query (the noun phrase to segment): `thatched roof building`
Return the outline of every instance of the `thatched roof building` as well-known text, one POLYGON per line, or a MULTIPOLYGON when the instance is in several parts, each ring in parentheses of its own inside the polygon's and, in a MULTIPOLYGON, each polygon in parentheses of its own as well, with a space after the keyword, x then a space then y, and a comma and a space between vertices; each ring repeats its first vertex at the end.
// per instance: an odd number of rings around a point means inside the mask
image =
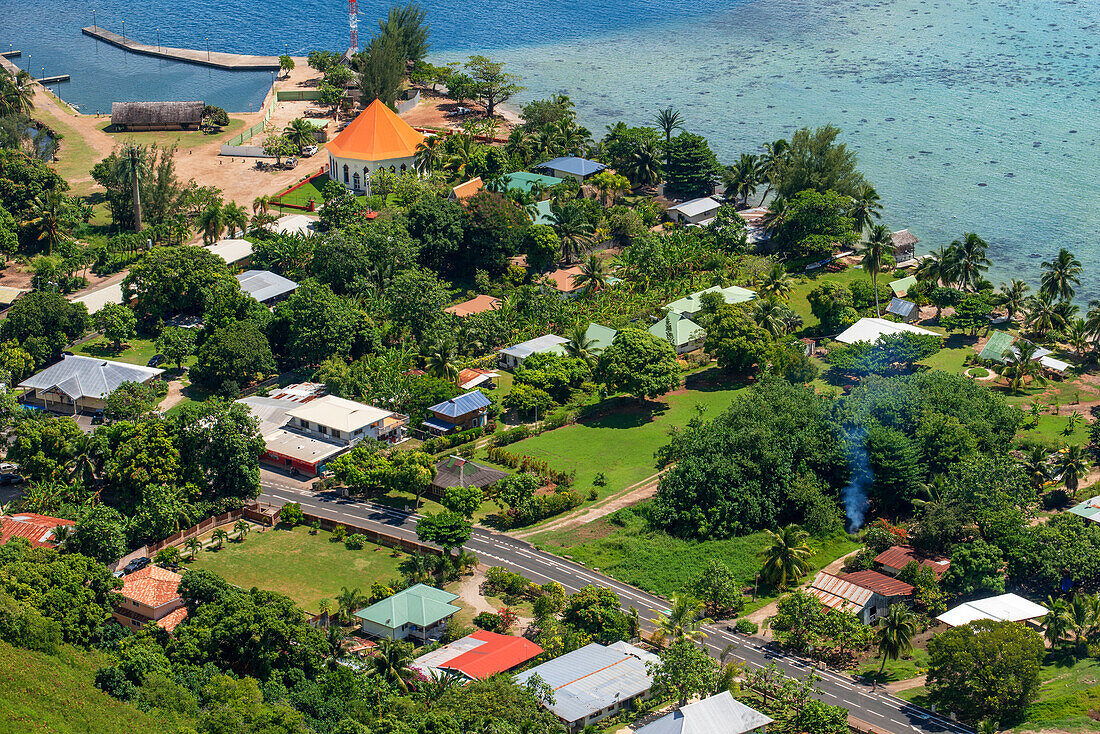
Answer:
POLYGON ((166 101, 164 102, 112 102, 111 123, 116 129, 131 130, 185 130, 196 129, 201 125, 204 101, 166 101))

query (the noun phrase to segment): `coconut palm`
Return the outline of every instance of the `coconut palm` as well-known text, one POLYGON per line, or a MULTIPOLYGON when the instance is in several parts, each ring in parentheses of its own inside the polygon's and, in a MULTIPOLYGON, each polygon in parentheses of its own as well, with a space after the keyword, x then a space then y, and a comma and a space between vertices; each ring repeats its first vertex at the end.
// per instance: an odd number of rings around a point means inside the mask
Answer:
POLYGON ((876 643, 879 651, 883 656, 880 675, 884 670, 887 659, 895 660, 912 649, 912 640, 919 628, 919 619, 908 607, 902 604, 894 604, 889 607, 887 615, 881 619, 876 635, 876 643))
POLYGON ((760 557, 763 562, 761 576, 765 581, 782 590, 787 589, 790 583, 795 582, 809 571, 810 567, 808 559, 814 552, 807 542, 809 534, 796 524, 789 524, 779 531, 765 530, 769 544, 760 552, 760 557))
POLYGON ((957 282, 962 286, 963 290, 978 291, 978 285, 983 278, 984 272, 988 270, 991 264, 986 254, 988 244, 975 233, 965 233, 962 240, 956 240, 951 243, 952 263, 957 282))
POLYGON ((229 202, 222 207, 222 218, 225 225, 228 228, 230 237, 234 237, 238 231, 242 234, 246 231, 249 221, 247 213, 244 208, 235 202, 229 202))
POLYGON ((1058 451, 1055 457, 1054 468, 1056 473, 1064 485, 1067 493, 1071 497, 1076 495, 1080 480, 1087 474, 1090 464, 1080 444, 1071 444, 1058 451))
POLYGON ((938 249, 934 251, 920 263, 915 274, 919 282, 928 282, 934 285, 951 286, 955 281, 954 254, 950 247, 940 245, 938 249))
POLYGON ((674 642, 681 639, 687 639, 695 641, 705 638, 706 633, 699 628, 703 625, 713 623, 713 620, 702 616, 705 603, 687 594, 673 595, 671 607, 667 613, 660 614, 651 621, 656 627, 652 637, 654 643, 660 645, 667 641, 674 642))
POLYGON ((870 274, 875 298, 876 316, 881 318, 881 313, 877 283, 879 274, 893 265, 892 244, 891 233, 885 225, 874 225, 870 230, 861 262, 862 268, 870 274))
POLYGON ((789 142, 784 139, 779 139, 771 143, 764 143, 764 153, 761 158, 761 174, 762 180, 766 185, 765 191, 760 201, 761 206, 773 188, 778 185, 781 170, 789 156, 789 142))
POLYGON ((682 116, 670 106, 659 111, 654 119, 655 126, 665 134, 666 153, 671 141, 672 133, 676 130, 684 130, 684 122, 682 116))
POLYGON ((607 287, 609 275, 606 268, 605 261, 591 253, 579 267, 579 272, 572 276, 573 287, 580 288, 582 293, 586 295, 596 293, 607 287))
POLYGON ((1019 339, 1015 345, 1011 346, 1003 352, 1002 356, 1005 362, 1005 366, 1002 373, 1008 381, 1009 388, 1014 394, 1018 394, 1019 390, 1029 377, 1033 384, 1045 384, 1037 354, 1038 347, 1033 343, 1024 339, 1019 339))
POLYGON ((417 146, 415 154, 415 166, 422 173, 431 175, 444 161, 444 155, 443 148, 444 140, 441 135, 428 136, 417 146))
POLYGON ((225 227, 224 213, 224 209, 222 205, 218 203, 210 204, 200 215, 197 222, 199 227, 203 233, 203 242, 207 245, 211 245, 219 239, 225 227))
POLYGON ((301 155, 305 148, 315 143, 316 139, 314 134, 315 130, 314 126, 307 121, 301 118, 295 118, 289 122, 283 130, 283 137, 287 139, 290 143, 298 149, 299 154, 301 155))
POLYGON ((568 341, 563 345, 569 357, 583 359, 590 369, 594 369, 600 349, 595 346, 595 341, 586 336, 589 327, 577 322, 568 333, 568 341))
POLYGON ((223 529, 217 529, 212 534, 211 538, 213 545, 216 549, 220 550, 228 539, 228 533, 223 529))
POLYGON ((784 335, 787 331, 787 318, 789 309, 771 299, 760 299, 753 304, 752 316, 757 325, 769 332, 774 338, 784 335))
POLYGON ((452 671, 445 670, 438 674, 434 669, 425 681, 418 683, 417 694, 428 709, 437 702, 449 691, 459 688, 463 682, 463 678, 452 671))
POLYGON ((765 297, 778 299, 786 301, 789 296, 793 286, 793 282, 786 269, 781 263, 775 263, 762 282, 759 288, 760 293, 765 297))
POLYGON ((760 171, 761 165, 759 157, 753 154, 742 154, 736 163, 726 169, 723 178, 726 187, 724 194, 729 200, 740 201, 742 207, 747 206, 748 199, 758 188, 761 176, 760 171))
POLYGON ((1064 599, 1053 600, 1049 595, 1046 605, 1048 611, 1041 621, 1044 631, 1044 636, 1053 648, 1068 639, 1072 630, 1072 625, 1069 612, 1069 606, 1064 599))
POLYGON ((448 147, 448 151, 443 158, 443 167, 459 179, 464 178, 471 163, 475 158, 476 145, 472 136, 467 134, 460 134, 452 137, 453 142, 448 147))
POLYGON ((451 382, 455 382, 458 378, 460 371, 455 363, 456 355, 454 348, 449 344, 438 342, 428 348, 425 358, 425 369, 431 376, 451 382))
POLYGON ((18 76, 13 76, 5 69, 0 69, 0 116, 29 115, 34 108, 33 99, 35 90, 30 81, 30 75, 24 71, 20 72, 18 76))
POLYGON ((345 623, 351 623, 353 614, 357 611, 364 605, 366 600, 363 596, 359 587, 349 589, 345 586, 341 586, 341 592, 336 598, 337 610, 340 620, 345 623))
POLYGON ((407 694, 410 689, 409 685, 416 677, 410 666, 413 660, 413 646, 406 642, 382 638, 368 662, 370 675, 378 677, 395 687, 403 693, 407 694))
POLYGON ((778 196, 768 205, 768 210, 762 218, 762 225, 765 232, 769 237, 775 237, 786 223, 788 211, 788 202, 783 196, 778 196))
POLYGON ((1039 292, 1052 300, 1071 301, 1075 293, 1075 287, 1081 284, 1082 263, 1071 253, 1067 249, 1061 248, 1055 260, 1041 263, 1042 274, 1039 292))
POLYGON ((71 541, 75 534, 75 528, 70 525, 58 525, 53 530, 53 540, 59 549, 64 550, 71 541))
POLYGON ((1045 337, 1048 332, 1060 329, 1064 324, 1064 318, 1058 309, 1056 304, 1048 293, 1042 293, 1029 299, 1028 313, 1025 322, 1026 326, 1035 334, 1040 337, 1045 337))
POLYGON ((273 214, 261 211, 253 215, 249 223, 249 229, 250 233, 261 238, 266 238, 270 230, 277 221, 277 217, 273 214))
POLYGON ((558 233, 561 243, 563 260, 568 261, 582 250, 594 235, 594 229, 577 203, 571 201, 562 203, 556 202, 551 203, 551 213, 552 225, 558 233))
POLYGON ((1086 321, 1078 318, 1071 321, 1067 324, 1064 333, 1066 343, 1077 352, 1078 356, 1082 356, 1089 346, 1090 342, 1090 333, 1088 325, 1086 321))
POLYGON ((197 553, 202 549, 202 544, 198 538, 192 537, 185 542, 185 546, 189 552, 192 560, 196 559, 197 553))
POLYGON ((623 172, 635 186, 649 186, 656 185, 661 179, 662 172, 660 156, 655 146, 649 141, 644 141, 636 149, 631 157, 626 163, 623 172))
POLYGON ((1002 283, 1000 291, 997 299, 998 305, 1002 305, 1006 308, 1010 320, 1013 320, 1016 314, 1024 311, 1027 303, 1027 294, 1031 287, 1025 282, 1014 278, 1007 284, 1002 283))
POLYGON ((325 635, 326 649, 326 658, 330 666, 332 665, 343 656, 348 645, 348 633, 339 627, 327 627, 325 635))
POLYGON ((238 540, 243 541, 247 535, 251 527, 247 521, 240 519, 234 525, 234 529, 238 534, 238 540))
POLYGON ((1047 452, 1042 446, 1037 445, 1032 448, 1020 463, 1021 467, 1033 488, 1038 491, 1051 479, 1050 458, 1047 452))
POLYGON ((330 624, 331 616, 337 611, 337 607, 331 599, 327 598, 321 598, 318 603, 318 614, 324 617, 324 624, 327 628, 330 624))
POLYGON ((253 214, 268 213, 274 201, 274 197, 267 195, 262 195, 255 198, 252 203, 252 208, 253 214))
POLYGON ((1070 435, 1080 426, 1084 419, 1081 413, 1075 410, 1068 416, 1066 425, 1062 432, 1063 435, 1070 435))
POLYGON ((847 213, 853 221, 853 230, 860 235, 874 224, 874 220, 881 219, 882 204, 880 197, 871 185, 866 184, 859 188, 853 197, 847 213))
POLYGON ((65 229, 65 210, 68 204, 65 197, 58 189, 51 189, 36 197, 32 200, 30 209, 32 216, 21 224, 33 227, 38 233, 37 240, 44 243, 47 249, 47 255, 52 256, 54 247, 61 243, 71 241, 72 237, 65 229))

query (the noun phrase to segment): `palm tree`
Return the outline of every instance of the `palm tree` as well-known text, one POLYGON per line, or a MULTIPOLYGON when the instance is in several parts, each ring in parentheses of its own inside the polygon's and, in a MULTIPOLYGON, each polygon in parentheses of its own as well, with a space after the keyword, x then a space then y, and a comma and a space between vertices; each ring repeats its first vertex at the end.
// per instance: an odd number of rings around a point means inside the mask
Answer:
POLYGON ((578 321, 568 332, 569 340, 563 345, 568 356, 583 359, 590 369, 594 369, 600 349, 595 346, 595 341, 587 336, 588 327, 578 321))
POLYGON ((723 177, 726 188, 724 193, 727 198, 742 202, 742 206, 747 206, 748 198, 757 190, 760 180, 760 169, 761 165, 759 157, 753 154, 742 154, 737 162, 727 168, 723 177))
POLYGON ((463 678, 450 670, 443 670, 439 675, 433 670, 426 681, 419 682, 417 692, 426 707, 430 709, 433 703, 438 701, 449 691, 461 687, 463 678))
POLYGON ((52 256, 55 245, 72 240, 71 236, 65 229, 65 209, 67 204, 65 196, 58 189, 52 189, 34 198, 31 204, 31 211, 32 217, 22 224, 32 226, 39 232, 37 240, 46 244, 48 256, 52 256))
POLYGON ((453 558, 455 568, 458 574, 463 575, 473 572, 476 568, 479 562, 476 555, 462 548, 453 558))
POLYGON ((1075 319, 1068 323, 1065 333, 1065 337, 1066 343, 1076 351, 1078 356, 1082 356, 1089 345, 1090 341, 1090 333, 1088 325, 1086 321, 1082 319, 1075 319))
POLYGON ((140 188, 140 181, 149 166, 144 151, 140 146, 131 144, 125 147, 122 159, 125 167, 125 175, 132 190, 132 200, 134 223, 134 232, 142 232, 142 214, 140 188))
POLYGON ((1049 464, 1050 458, 1045 449, 1039 445, 1035 445, 1021 461, 1020 465, 1033 488, 1038 492, 1051 478, 1051 472, 1049 464))
POLYGON ((326 627, 326 635, 327 659, 330 665, 334 664, 338 660, 343 656, 348 642, 348 633, 339 627, 326 627))
POLYGON ((197 557, 197 553, 202 549, 202 543, 198 538, 192 537, 186 541, 184 545, 190 553, 191 560, 193 560, 197 557))
POLYGON ((414 680, 415 674, 410 668, 413 658, 413 646, 406 642, 383 638, 379 642, 374 654, 369 660, 370 675, 377 676, 392 685, 406 695, 409 691, 409 683, 414 680))
POLYGON ((365 600, 359 587, 349 589, 345 586, 341 586, 341 592, 336 598, 337 609, 340 619, 345 623, 350 623, 352 616, 356 611, 363 606, 365 600))
POLYGON ((895 660, 912 649, 911 641, 919 629, 919 618, 903 604, 894 604, 889 607, 887 615, 880 620, 879 626, 876 636, 876 643, 883 656, 880 675, 884 670, 887 659, 895 660))
POLYGON ((443 162, 443 136, 433 135, 425 138, 417 147, 415 154, 415 165, 421 173, 432 174, 443 162))
POLYGON ((211 245, 219 239, 225 227, 224 212, 223 206, 219 203, 215 203, 210 205, 199 215, 198 224, 203 233, 203 242, 207 245, 211 245))
POLYGON ((0 116, 29 115, 33 109, 33 98, 35 91, 33 85, 29 83, 30 75, 22 71, 17 76, 13 76, 5 69, 0 69, 0 116))
POLYGON ((760 293, 766 297, 786 300, 789 296, 793 286, 793 282, 787 272, 785 267, 780 263, 775 263, 762 282, 759 289, 760 293))
POLYGON ((1008 381, 1009 388, 1014 394, 1018 394, 1019 390, 1024 384, 1027 378, 1031 378, 1033 384, 1045 384, 1037 354, 1038 347, 1033 343, 1024 339, 1019 339, 1015 345, 1011 346, 1003 352, 1002 356, 1005 361, 1005 366, 1002 373, 1008 381))
POLYGON ((425 369, 431 376, 452 382, 457 380, 460 372, 455 362, 456 355, 453 346, 438 342, 430 347, 425 357, 425 369))
POLYGON ((1057 304, 1052 300, 1052 296, 1047 293, 1042 293, 1029 299, 1029 306, 1027 318, 1025 324, 1032 332, 1040 337, 1044 337, 1048 332, 1061 328, 1064 324, 1064 318, 1057 309, 1057 304))
POLYGON ((761 206, 766 200, 768 195, 779 182, 780 172, 789 157, 789 142, 784 139, 779 139, 771 143, 764 143, 764 153, 761 160, 761 169, 762 179, 767 185, 763 196, 760 201, 761 206))
POLYGON ((814 552, 806 541, 810 535, 797 524, 789 524, 779 531, 765 530, 769 543, 760 553, 760 557, 763 561, 761 576, 764 580, 781 590, 787 589, 790 583, 796 581, 808 572, 810 568, 808 559, 814 552))
POLYGON ((660 614, 651 621, 657 626, 651 638, 655 644, 662 645, 666 640, 674 642, 681 639, 687 639, 697 641, 705 638, 706 633, 699 628, 705 624, 711 624, 714 620, 702 616, 704 606, 703 602, 687 594, 673 595, 671 607, 667 613, 660 614))
POLYGON ((577 203, 571 201, 566 203, 552 202, 551 207, 551 219, 561 241, 562 249, 562 259, 568 261, 579 253, 594 235, 594 228, 588 220, 577 203))
POLYGON ((654 120, 656 127, 665 134, 666 156, 671 141, 672 133, 676 130, 683 130, 684 121, 681 115, 670 106, 659 111, 654 120))
POLYGON ((882 206, 880 197, 871 185, 867 184, 859 189, 853 197, 847 214, 853 221, 853 230, 860 235, 874 224, 874 220, 880 219, 882 206))
POLYGON ((998 299, 998 303, 1006 308, 1008 315, 1010 321, 1014 319, 1016 313, 1023 312, 1027 301, 1027 294, 1031 287, 1026 282, 1013 278, 1009 284, 1002 283, 998 299))
POLYGON ((870 274, 875 297, 876 315, 881 318, 881 313, 877 283, 878 275, 893 264, 891 232, 885 225, 874 225, 870 230, 861 262, 862 268, 870 274))
POLYGON ((229 202, 222 207, 222 218, 225 225, 229 230, 229 236, 232 237, 236 235, 239 230, 242 235, 248 227, 248 215, 244 208, 235 202, 229 202))
POLYGON ((920 282, 929 282, 936 286, 940 285, 949 286, 955 282, 954 256, 951 248, 941 245, 921 262, 916 271, 915 275, 920 282))
POLYGON ((989 259, 986 255, 988 244, 975 233, 964 233, 964 240, 954 240, 950 246, 953 253, 953 268, 958 281, 964 290, 969 289, 976 291, 985 271, 989 269, 991 264, 989 259))
POLYGON ((465 177, 468 167, 475 157, 475 144, 472 136, 464 134, 452 136, 455 142, 449 146, 449 151, 444 158, 444 167, 459 179, 465 177))
POLYGON ((1067 602, 1063 599, 1053 600, 1049 595, 1046 606, 1048 611, 1041 621, 1044 631, 1044 637, 1050 643, 1052 648, 1069 638, 1072 626, 1067 602))
POLYGON ((215 547, 220 550, 228 539, 228 533, 223 529, 217 529, 212 534, 211 539, 215 547))
POLYGON ((1078 411, 1074 410, 1068 418, 1066 427, 1062 431, 1063 435, 1071 435, 1080 425, 1084 421, 1082 414, 1078 411))
POLYGON ((301 118, 295 118, 283 129, 283 136, 293 145, 298 149, 299 155, 303 152, 305 148, 315 143, 315 129, 313 125, 307 121, 301 118))
POLYGON ((243 541, 250 529, 250 525, 246 520, 240 519, 234 525, 234 529, 238 534, 238 540, 243 541))
POLYGON ((779 337, 787 332, 787 318, 789 309, 771 299, 760 299, 755 302, 752 313, 753 318, 757 325, 769 332, 774 337, 779 337))
POLYGON ((1082 263, 1071 253, 1063 247, 1052 262, 1043 262, 1040 268, 1044 271, 1041 278, 1040 293, 1060 301, 1071 301, 1075 293, 1075 286, 1079 286, 1081 282, 1082 263))
POLYGON ((337 610, 337 606, 328 598, 323 598, 319 600, 318 607, 318 613, 324 617, 324 623, 327 629, 330 623, 331 617, 337 610))
POLYGON ((253 214, 268 213, 274 201, 274 197, 267 195, 262 195, 255 198, 252 203, 252 208, 253 214))
POLYGON ((608 286, 608 275, 604 261, 595 255, 591 254, 579 267, 580 272, 572 276, 573 287, 580 288, 583 294, 597 293, 608 286))
POLYGON ((64 550, 75 535, 75 528, 70 525, 58 525, 53 530, 53 540, 59 549, 64 550))
POLYGON ((762 219, 762 225, 765 232, 769 237, 774 237, 780 232, 787 220, 788 208, 788 202, 783 196, 778 196, 768 205, 768 210, 762 219))
POLYGON ((654 145, 649 141, 644 141, 636 149, 631 157, 627 162, 623 172, 635 186, 649 186, 656 185, 660 180, 662 174, 660 156, 654 145))
POLYGON ((1071 444, 1058 451, 1055 460, 1055 471, 1064 485, 1067 493, 1072 497, 1076 495, 1080 479, 1087 474, 1089 467, 1089 462, 1080 444, 1071 444))

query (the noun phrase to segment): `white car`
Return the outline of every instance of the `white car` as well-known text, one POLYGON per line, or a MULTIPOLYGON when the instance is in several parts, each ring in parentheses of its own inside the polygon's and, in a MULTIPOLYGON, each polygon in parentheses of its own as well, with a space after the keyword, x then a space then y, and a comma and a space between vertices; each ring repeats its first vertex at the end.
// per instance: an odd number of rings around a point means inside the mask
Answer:
POLYGON ((302 153, 303 157, 310 157, 316 154, 319 149, 317 145, 310 145, 303 148, 302 153))

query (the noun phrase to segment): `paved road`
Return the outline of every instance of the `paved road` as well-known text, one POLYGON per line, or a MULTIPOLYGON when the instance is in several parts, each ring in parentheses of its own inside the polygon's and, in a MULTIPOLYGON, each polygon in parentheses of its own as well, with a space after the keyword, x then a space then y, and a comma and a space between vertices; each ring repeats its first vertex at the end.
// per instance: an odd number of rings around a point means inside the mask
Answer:
MULTIPOLYGON (((571 561, 536 549, 524 541, 476 527, 466 548, 484 562, 505 567, 539 583, 556 580, 571 594, 589 583, 613 589, 623 601, 624 607, 634 606, 645 621, 668 609, 667 600, 622 583, 571 561)), ((818 668, 814 671, 823 678, 818 684, 825 702, 846 707, 851 715, 881 731, 898 734, 945 732, 968 734, 969 729, 841 675, 818 668)), ((312 514, 361 526, 373 526, 383 533, 415 540, 415 515, 374 504, 340 497, 333 494, 315 494, 305 489, 302 483, 265 470, 262 475, 263 501, 279 504, 289 501, 298 502, 312 514)), ((810 663, 769 648, 758 639, 733 633, 717 626, 707 626, 707 646, 717 657, 730 643, 736 646, 730 655, 749 667, 761 669, 774 662, 790 676, 801 677, 814 667, 810 663)))

